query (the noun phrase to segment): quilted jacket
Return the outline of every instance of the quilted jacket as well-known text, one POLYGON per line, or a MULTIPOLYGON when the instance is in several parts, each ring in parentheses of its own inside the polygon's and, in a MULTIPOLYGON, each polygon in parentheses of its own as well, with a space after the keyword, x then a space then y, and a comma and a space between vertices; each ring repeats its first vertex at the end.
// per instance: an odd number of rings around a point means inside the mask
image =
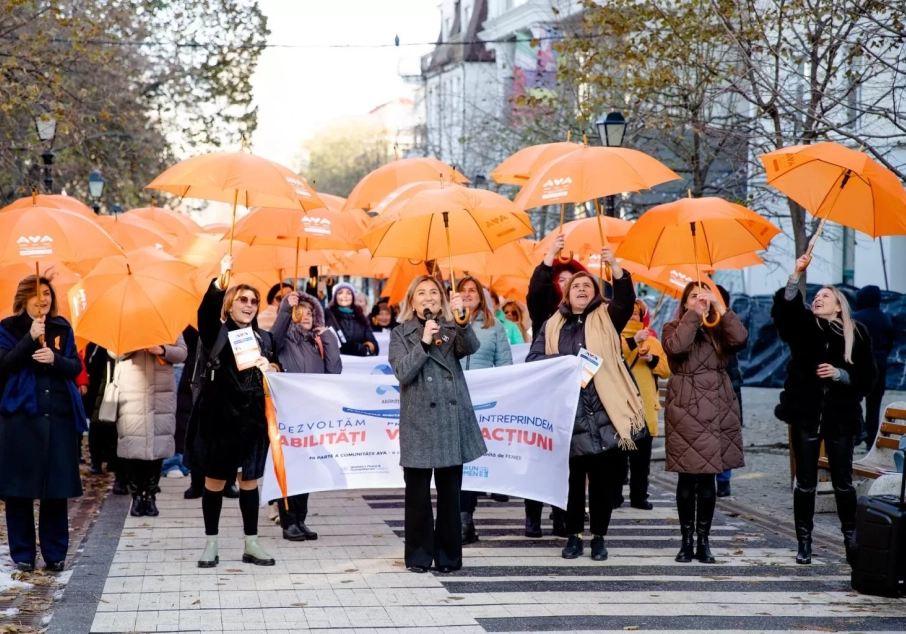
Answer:
MULTIPOLYGON (((667 323, 663 329, 663 345, 673 375, 668 384, 665 413, 666 443, 666 470, 680 473, 703 474, 717 474, 729 469, 736 469, 744 466, 740 408, 727 369, 727 359, 719 356, 709 335, 702 326, 702 317, 693 311, 687 311, 681 319, 667 323)), ((725 354, 730 355, 746 347, 748 333, 736 314, 728 309, 721 319, 721 327, 726 334, 725 354)))

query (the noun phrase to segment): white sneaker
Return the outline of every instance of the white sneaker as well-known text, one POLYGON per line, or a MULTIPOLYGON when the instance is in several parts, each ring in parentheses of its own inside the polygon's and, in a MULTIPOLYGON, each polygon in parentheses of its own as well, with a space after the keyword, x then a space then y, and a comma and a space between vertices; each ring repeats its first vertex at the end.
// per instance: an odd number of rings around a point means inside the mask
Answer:
POLYGON ((185 477, 183 473, 182 473, 180 469, 176 468, 177 469, 173 469, 166 474, 167 479, 168 478, 183 478, 185 477))

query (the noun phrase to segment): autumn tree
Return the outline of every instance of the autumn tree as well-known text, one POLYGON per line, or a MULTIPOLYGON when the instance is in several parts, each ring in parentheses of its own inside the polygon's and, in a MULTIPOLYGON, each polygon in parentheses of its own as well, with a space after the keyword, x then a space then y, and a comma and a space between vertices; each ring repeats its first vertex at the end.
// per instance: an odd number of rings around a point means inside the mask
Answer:
POLYGON ((394 157, 387 133, 370 117, 362 117, 338 122, 323 129, 304 143, 297 165, 297 171, 305 176, 308 181, 316 184, 318 191, 346 197, 365 175, 390 161, 394 157))

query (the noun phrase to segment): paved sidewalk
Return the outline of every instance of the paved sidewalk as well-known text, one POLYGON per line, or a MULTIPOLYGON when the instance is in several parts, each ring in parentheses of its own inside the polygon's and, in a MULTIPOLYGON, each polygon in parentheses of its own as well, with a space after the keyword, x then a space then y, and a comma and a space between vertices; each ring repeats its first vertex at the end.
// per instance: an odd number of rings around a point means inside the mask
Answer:
POLYGON ((522 535, 522 500, 501 504, 482 498, 476 517, 482 541, 467 548, 464 570, 450 575, 408 573, 402 561, 402 491, 355 491, 312 494, 310 526, 321 534, 317 542, 291 543, 280 539, 280 530, 261 516, 261 542, 278 560, 273 568, 241 564, 242 533, 237 501, 225 500, 221 532, 221 564, 215 569, 198 569, 195 562, 204 545, 200 502, 181 499, 187 480, 163 479, 159 518, 129 518, 124 498, 111 497, 75 568, 68 590, 57 608, 49 631, 68 634, 154 632, 288 633, 311 631, 325 634, 466 633, 559 631, 606 632, 637 628, 641 631, 883 631, 906 631, 906 601, 860 596, 849 590, 846 565, 817 551, 813 566, 795 566, 793 545, 737 518, 716 517, 713 543, 718 565, 678 564, 672 561, 679 544, 672 495, 655 492, 656 509, 649 512, 626 508, 617 509, 608 541, 610 560, 605 563, 560 558, 561 539, 526 540, 522 535))

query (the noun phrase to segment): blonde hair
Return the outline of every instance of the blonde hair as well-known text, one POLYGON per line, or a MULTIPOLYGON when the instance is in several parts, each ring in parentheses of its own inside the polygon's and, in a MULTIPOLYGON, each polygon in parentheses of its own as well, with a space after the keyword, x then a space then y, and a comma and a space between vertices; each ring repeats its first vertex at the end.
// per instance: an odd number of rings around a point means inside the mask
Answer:
POLYGON ((441 314, 446 320, 451 321, 453 317, 449 302, 445 290, 442 285, 436 278, 426 275, 420 275, 413 280, 407 291, 400 311, 399 322, 402 323, 410 320, 417 315, 413 305, 413 300, 416 288, 422 283, 428 281, 433 283, 439 291, 441 299, 441 314))
POLYGON ((260 293, 257 288, 247 284, 239 284, 229 288, 225 293, 221 314, 221 320, 226 321, 228 317, 232 306, 237 296, 246 291, 251 291, 259 303, 255 317, 257 317, 261 307, 260 303, 261 301, 260 293))
MULTIPOLYGON (((30 275, 21 280, 18 285, 13 302, 13 314, 17 315, 21 315, 25 313, 27 304, 30 299, 38 296, 38 281, 34 275, 30 275)), ((39 285, 48 287, 51 295, 51 304, 49 312, 49 317, 56 317, 58 313, 57 300, 56 293, 51 282, 48 278, 41 276, 39 285)))
POLYGON ((830 324, 842 334, 844 339, 844 358, 847 363, 852 363, 852 351, 856 326, 853 320, 850 306, 844 294, 839 290, 832 286, 825 286, 820 290, 828 290, 834 297, 840 307, 839 319, 830 320, 830 324))

